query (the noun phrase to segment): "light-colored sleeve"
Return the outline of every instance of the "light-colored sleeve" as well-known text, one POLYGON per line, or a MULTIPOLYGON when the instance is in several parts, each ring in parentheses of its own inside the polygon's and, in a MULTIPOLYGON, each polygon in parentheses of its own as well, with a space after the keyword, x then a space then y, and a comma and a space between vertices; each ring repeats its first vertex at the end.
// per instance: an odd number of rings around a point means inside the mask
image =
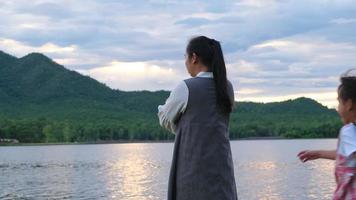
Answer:
POLYGON ((159 105, 158 108, 158 116, 160 125, 165 128, 171 132, 175 134, 176 127, 177 121, 181 115, 185 112, 187 106, 189 93, 188 87, 184 81, 181 81, 176 87, 176 88, 171 91, 170 95, 166 101, 164 105, 159 105))
POLYGON ((342 143, 343 151, 344 149, 345 156, 348 156, 355 152, 356 152, 356 147, 355 140, 356 142, 356 137, 352 137, 352 136, 347 135, 345 136, 344 137, 342 143))
POLYGON ((341 133, 341 135, 340 140, 341 138, 340 145, 343 155, 347 157, 356 152, 356 132, 354 127, 348 127, 346 128, 342 128, 341 133))
POLYGON ((232 103, 232 110, 236 109, 235 108, 235 94, 233 86, 231 82, 229 80, 228 83, 228 93, 230 100, 232 103))

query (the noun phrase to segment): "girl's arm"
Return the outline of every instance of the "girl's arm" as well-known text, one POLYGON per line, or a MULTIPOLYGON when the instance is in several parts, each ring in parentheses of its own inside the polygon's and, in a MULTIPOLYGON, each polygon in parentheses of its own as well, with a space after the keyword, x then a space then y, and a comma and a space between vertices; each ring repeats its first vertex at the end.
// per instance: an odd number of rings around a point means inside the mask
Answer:
POLYGON ((182 113, 184 113, 186 109, 188 101, 189 90, 188 90, 187 86, 184 81, 181 81, 175 89, 173 89, 169 96, 164 105, 162 105, 158 106, 158 116, 160 124, 163 127, 170 131, 170 132, 175 133, 176 125, 177 121, 182 113))
POLYGON ((336 150, 304 150, 306 151, 301 151, 298 155, 299 159, 303 162, 306 162, 310 160, 321 159, 328 159, 335 160, 336 158, 336 150))

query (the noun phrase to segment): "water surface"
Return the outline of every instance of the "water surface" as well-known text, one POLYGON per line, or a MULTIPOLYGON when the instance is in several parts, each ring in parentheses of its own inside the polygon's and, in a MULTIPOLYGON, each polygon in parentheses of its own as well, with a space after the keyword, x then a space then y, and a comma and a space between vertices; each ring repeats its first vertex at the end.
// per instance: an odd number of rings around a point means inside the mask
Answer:
MULTIPOLYGON (((0 199, 108 199, 135 200, 166 199, 167 186, 173 148, 173 143, 134 143, 129 144, 77 145, 33 146, 0 147, 0 199)), ((330 199, 335 186, 333 174, 334 161, 321 160, 302 164, 296 156, 299 151, 305 149, 332 149, 336 147, 336 139, 324 139, 322 140, 275 140, 235 141, 231 142, 238 192, 240 200, 279 200, 283 199, 290 200, 317 200, 330 199)))

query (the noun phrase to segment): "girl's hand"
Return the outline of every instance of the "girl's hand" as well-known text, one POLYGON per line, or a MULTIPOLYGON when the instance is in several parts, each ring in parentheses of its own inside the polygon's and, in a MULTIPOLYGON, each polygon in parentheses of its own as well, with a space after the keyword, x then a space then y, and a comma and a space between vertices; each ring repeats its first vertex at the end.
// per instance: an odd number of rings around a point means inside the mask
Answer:
POLYGON ((306 151, 301 151, 298 155, 299 159, 303 162, 306 162, 310 160, 313 160, 321 158, 320 155, 319 151, 314 151, 304 150, 306 151))

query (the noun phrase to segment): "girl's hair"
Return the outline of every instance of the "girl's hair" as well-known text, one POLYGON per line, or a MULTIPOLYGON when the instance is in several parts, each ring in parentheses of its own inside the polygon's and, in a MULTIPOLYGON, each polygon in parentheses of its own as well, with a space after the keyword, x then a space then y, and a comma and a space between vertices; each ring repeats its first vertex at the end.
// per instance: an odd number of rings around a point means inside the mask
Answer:
POLYGON ((339 98, 340 96, 341 100, 346 101, 350 99, 354 102, 356 102, 356 69, 350 69, 342 75, 340 79, 341 83, 338 88, 339 98))
POLYGON ((186 51, 190 59, 195 52, 199 60, 203 65, 207 66, 209 71, 213 73, 215 85, 215 88, 217 96, 217 102, 218 108, 220 108, 223 112, 228 113, 232 112, 232 107, 233 103, 230 99, 228 93, 228 89, 227 85, 228 85, 226 73, 226 68, 222 50, 219 41, 214 40, 204 36, 199 36, 191 39, 188 44, 186 51))

